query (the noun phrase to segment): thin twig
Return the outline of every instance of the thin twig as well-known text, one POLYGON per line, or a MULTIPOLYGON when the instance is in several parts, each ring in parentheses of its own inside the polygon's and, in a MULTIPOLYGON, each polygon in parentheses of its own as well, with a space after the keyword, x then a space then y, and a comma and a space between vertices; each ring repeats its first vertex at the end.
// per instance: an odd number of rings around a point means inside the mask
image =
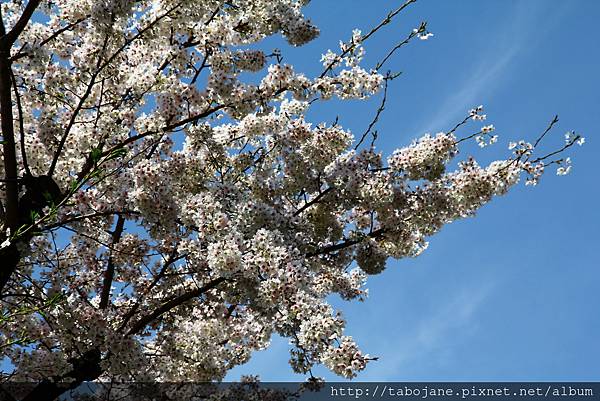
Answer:
MULTIPOLYGON (((363 43, 383 27, 391 22, 393 18, 411 4, 418 0, 408 0, 399 7, 388 14, 377 26, 373 28, 365 35, 361 37, 360 43, 363 43)), ((348 45, 348 47, 329 64, 320 75, 319 78, 323 78, 328 72, 332 70, 335 64, 346 55, 355 49, 359 43, 354 43, 352 40, 348 45)))
POLYGON ((24 124, 23 120, 24 116, 19 92, 16 83, 16 79, 14 73, 11 68, 11 77, 13 84, 13 89, 15 96, 17 107, 18 113, 18 117, 20 136, 20 143, 22 160, 25 171, 27 176, 32 176, 28 163, 27 158, 25 146, 25 139, 24 124))
POLYGON ((378 121, 380 116, 385 109, 385 106, 387 98, 388 82, 392 79, 388 79, 384 79, 384 87, 383 96, 379 108, 378 108, 374 117, 361 137, 357 144, 355 145, 354 150, 356 151, 366 138, 372 130, 372 129, 378 121))

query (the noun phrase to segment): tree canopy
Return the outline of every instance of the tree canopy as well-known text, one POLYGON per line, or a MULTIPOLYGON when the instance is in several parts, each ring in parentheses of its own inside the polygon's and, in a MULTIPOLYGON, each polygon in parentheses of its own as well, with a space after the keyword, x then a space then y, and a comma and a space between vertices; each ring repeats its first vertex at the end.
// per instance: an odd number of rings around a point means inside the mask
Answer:
POLYGON ((302 13, 303 0, 152 0, 136 1, 112 0, 3 1, 0 10, 0 107, 2 126, 0 269, 0 352, 15 368, 4 378, 39 383, 28 399, 52 399, 65 390, 56 383, 96 380, 220 381, 231 368, 247 361, 254 350, 265 348, 274 333, 291 339, 291 367, 310 376, 313 365, 322 364, 340 376, 352 378, 374 358, 362 352, 344 329, 344 319, 325 299, 334 293, 347 300, 365 299, 367 276, 383 272, 387 258, 416 257, 427 248, 427 239, 453 220, 474 215, 478 208, 523 180, 534 185, 549 164, 558 164, 558 174, 568 173, 570 160, 561 153, 584 139, 571 132, 556 150, 541 155, 535 150, 558 119, 532 141, 512 142, 506 158, 481 167, 472 156, 464 156, 453 171, 446 166, 459 157, 462 143, 475 140, 482 148, 497 141, 493 125, 487 124, 481 105, 465 113, 465 118, 445 133, 427 134, 386 156, 376 149, 374 127, 385 108, 388 84, 398 75, 384 71, 400 47, 432 37, 425 23, 417 24, 375 65, 363 65, 364 45, 415 0, 407 0, 368 32, 354 31, 348 40, 321 55, 322 73, 311 78, 286 63, 280 51, 260 50, 256 43, 269 36, 281 34, 294 47, 313 40, 320 32, 302 13), (308 109, 330 99, 366 99, 377 94, 382 100, 365 132, 355 136, 336 122, 311 123, 305 116, 308 109))

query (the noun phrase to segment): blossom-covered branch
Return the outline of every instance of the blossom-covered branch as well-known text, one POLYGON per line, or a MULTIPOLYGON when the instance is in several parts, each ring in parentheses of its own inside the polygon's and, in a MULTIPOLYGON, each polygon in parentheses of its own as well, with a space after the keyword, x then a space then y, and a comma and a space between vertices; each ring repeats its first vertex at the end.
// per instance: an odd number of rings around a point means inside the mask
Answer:
POLYGON ((524 140, 512 143, 506 158, 481 167, 471 155, 461 156, 466 143, 474 142, 483 148, 498 141, 493 124, 479 126, 486 118, 480 105, 445 133, 427 134, 384 157, 375 147, 376 125, 385 111, 389 83, 400 74, 379 72, 404 45, 433 36, 421 22, 369 69, 362 67, 366 43, 416 0, 406 1, 365 34, 356 29, 337 51, 327 50, 321 57, 322 72, 311 78, 284 61, 280 51, 262 51, 255 45, 270 35, 281 35, 293 46, 301 46, 318 36, 319 30, 303 13, 304 0, 220 1, 163 0, 125 1, 57 0, 52 2, 14 1, 1 3, 0 60, 0 110, 2 121, 0 267, 0 356, 12 362, 11 379, 39 383, 28 399, 52 399, 85 380, 220 381, 230 369, 247 361, 253 351, 267 347, 274 333, 291 339, 291 365, 295 371, 310 375, 315 364, 323 364, 338 375, 351 378, 376 358, 362 352, 345 330, 343 317, 326 300, 334 293, 347 300, 365 300, 367 275, 382 273, 389 258, 415 257, 425 250, 429 239, 447 223, 472 215, 495 196, 503 195, 523 177, 533 185, 550 164, 558 164, 558 174, 569 172, 571 162, 562 155, 584 139, 570 132, 564 144, 542 154, 538 145, 549 138, 557 119, 532 144, 524 140), (380 103, 365 131, 357 138, 339 124, 309 122, 307 111, 330 99, 365 99, 381 95, 380 103))

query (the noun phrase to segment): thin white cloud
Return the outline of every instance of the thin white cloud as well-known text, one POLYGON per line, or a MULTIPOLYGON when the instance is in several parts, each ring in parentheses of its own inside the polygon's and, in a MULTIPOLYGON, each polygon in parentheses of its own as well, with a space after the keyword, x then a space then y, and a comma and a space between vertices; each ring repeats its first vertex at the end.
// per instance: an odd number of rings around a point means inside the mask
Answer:
POLYGON ((362 380, 388 380, 392 381, 397 380, 409 372, 414 372, 415 366, 420 366, 443 359, 452 353, 451 346, 455 344, 451 339, 456 337, 455 333, 461 333, 461 337, 465 338, 469 331, 476 329, 476 317, 481 308, 492 294, 497 286, 490 280, 484 283, 470 284, 454 291, 450 287, 447 301, 432 313, 427 313, 411 328, 404 328, 402 335, 394 337, 393 343, 385 348, 394 349, 393 353, 386 353, 378 362, 370 364, 362 380))
POLYGON ((545 15, 543 26, 536 22, 536 16, 540 15, 541 8, 548 5, 544 2, 521 1, 516 3, 512 13, 507 19, 508 23, 500 30, 489 38, 490 45, 486 52, 482 53, 480 62, 473 67, 465 80, 455 88, 448 88, 453 93, 444 99, 438 107, 437 113, 418 126, 421 132, 435 132, 446 129, 464 117, 469 109, 480 104, 483 97, 493 91, 500 85, 515 64, 515 60, 522 51, 540 41, 545 34, 562 19, 562 15, 570 5, 553 3, 550 15, 545 15))
POLYGON ((469 74, 468 80, 462 84, 458 90, 449 97, 445 99, 439 110, 423 129, 422 132, 436 132, 448 127, 464 116, 469 109, 478 105, 483 94, 493 89, 494 86, 498 85, 502 76, 506 71, 507 67, 518 52, 520 47, 517 43, 509 48, 501 52, 502 56, 500 58, 494 57, 493 62, 486 60, 487 58, 469 74))

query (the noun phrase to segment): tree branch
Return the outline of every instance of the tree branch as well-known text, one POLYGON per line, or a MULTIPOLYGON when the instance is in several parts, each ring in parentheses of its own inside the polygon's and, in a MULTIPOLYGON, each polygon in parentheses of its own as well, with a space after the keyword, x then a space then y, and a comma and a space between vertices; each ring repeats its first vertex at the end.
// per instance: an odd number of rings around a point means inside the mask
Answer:
POLYGON ((18 197, 17 168, 16 149, 14 133, 12 107, 11 84, 11 64, 8 59, 9 53, 9 49, 4 47, 0 47, 0 107, 2 138, 4 168, 5 172, 6 190, 6 215, 5 228, 9 228, 12 235, 16 232, 18 224, 18 197))
MULTIPOLYGON (((115 271, 115 265, 111 250, 107 265, 107 268, 104 275, 103 284, 99 305, 99 309, 105 309, 108 305, 110 296, 110 292, 115 271)), ((125 219, 122 214, 118 216, 115 228, 112 235, 112 241, 111 245, 113 246, 120 241, 124 228, 125 219)))
POLYGON ((10 32, 6 33, 0 40, 1 46, 8 49, 13 45, 27 25, 35 10, 38 6, 41 0, 29 0, 29 1, 23 13, 17 22, 13 27, 10 32))
POLYGON ((293 215, 296 216, 300 215, 302 213, 307 209, 313 205, 317 203, 325 196, 332 191, 335 190, 335 187, 328 187, 328 188, 321 192, 313 199, 308 202, 307 202, 300 208, 296 211, 295 211, 293 215))
POLYGON ((81 354, 79 357, 69 360, 74 369, 53 381, 46 379, 39 383, 22 401, 51 401, 56 399, 62 394, 69 390, 77 388, 80 384, 86 381, 91 381, 97 379, 102 373, 102 368, 100 364, 101 360, 101 353, 97 348, 93 348, 81 354))
POLYGON ((102 58, 108 44, 109 36, 106 34, 102 48, 99 53, 97 62, 96 69, 92 75, 84 93, 80 98, 79 102, 74 110, 62 136, 58 146, 55 152, 47 175, 51 178, 58 162, 64 146, 71 130, 79 113, 82 109, 87 99, 96 83, 96 79, 102 69, 100 66, 102 61, 102 58))
MULTIPOLYGON (((360 43, 363 43, 383 27, 391 22, 393 18, 411 4, 418 0, 408 0, 400 6, 395 10, 389 13, 377 26, 372 29, 365 35, 361 37, 360 43)), ((337 61, 341 59, 355 48, 358 43, 351 42, 345 50, 332 62, 328 65, 320 75, 319 78, 323 78, 328 72, 332 70, 337 61)))
POLYGON ((15 76, 11 68, 11 78, 13 85, 13 89, 19 115, 18 117, 20 137, 20 141, 21 155, 24 168, 27 176, 32 176, 30 169, 28 164, 26 151, 25 146, 25 141, 24 122, 23 120, 24 116, 20 96, 17 85, 15 76))
POLYGON ((427 23, 423 22, 417 31, 412 31, 404 40, 400 42, 388 52, 388 54, 380 61, 379 61, 375 67, 375 70, 380 70, 383 66, 393 55, 393 54, 403 46, 408 43, 416 36, 421 32, 425 31, 427 23))
MULTIPOLYGON (((354 147, 355 152, 365 140, 369 133, 371 133, 373 128, 378 121, 382 113, 385 109, 385 105, 387 100, 387 96, 388 86, 390 80, 394 79, 394 77, 388 73, 384 80, 384 89, 382 99, 379 108, 378 108, 374 117, 371 121, 366 130, 362 135, 360 139, 354 147)), ((376 136, 376 132, 374 132, 373 135, 376 136)))
POLYGON ((140 214, 139 212, 131 210, 110 210, 106 211, 102 211, 89 213, 90 214, 77 215, 70 217, 68 217, 64 220, 41 227, 42 231, 50 230, 54 228, 61 227, 64 225, 88 219, 92 219, 101 217, 105 217, 113 215, 122 216, 120 215, 126 216, 130 215, 132 216, 136 216, 140 214))
POLYGON ((140 318, 129 330, 126 335, 132 335, 137 334, 153 321, 162 315, 183 304, 188 301, 198 297, 227 280, 223 277, 218 278, 214 279, 204 286, 190 291, 179 296, 165 303, 156 309, 151 313, 140 318))
POLYGON ((124 329, 129 321, 134 315, 137 311, 139 307, 144 296, 150 292, 158 283, 161 279, 165 275, 167 270, 172 264, 181 259, 185 257, 185 255, 178 255, 176 246, 169 257, 164 263, 161 269, 147 288, 145 288, 142 294, 141 293, 136 302, 128 312, 124 315, 123 320, 120 326, 117 331, 120 332, 124 329))
POLYGON ((330 253, 333 252, 338 251, 357 244, 361 242, 366 238, 371 238, 375 239, 381 237, 385 232, 384 228, 380 228, 371 232, 364 237, 350 240, 350 239, 344 241, 339 243, 327 246, 310 253, 306 254, 307 257, 312 257, 330 253))
MULTIPOLYGON (((223 109, 227 105, 219 105, 198 114, 163 127, 160 131, 149 131, 132 136, 113 146, 109 149, 103 152, 99 157, 105 157, 120 149, 121 149, 128 145, 146 137, 159 133, 165 133, 189 123, 197 121, 212 114, 217 111, 223 109)), ((82 180, 91 170, 93 166, 92 158, 88 157, 82 169, 77 176, 78 181, 82 180)))
POLYGON ((545 130, 536 140, 533 146, 535 149, 541 141, 545 136, 553 127, 559 120, 558 115, 555 115, 545 130))

